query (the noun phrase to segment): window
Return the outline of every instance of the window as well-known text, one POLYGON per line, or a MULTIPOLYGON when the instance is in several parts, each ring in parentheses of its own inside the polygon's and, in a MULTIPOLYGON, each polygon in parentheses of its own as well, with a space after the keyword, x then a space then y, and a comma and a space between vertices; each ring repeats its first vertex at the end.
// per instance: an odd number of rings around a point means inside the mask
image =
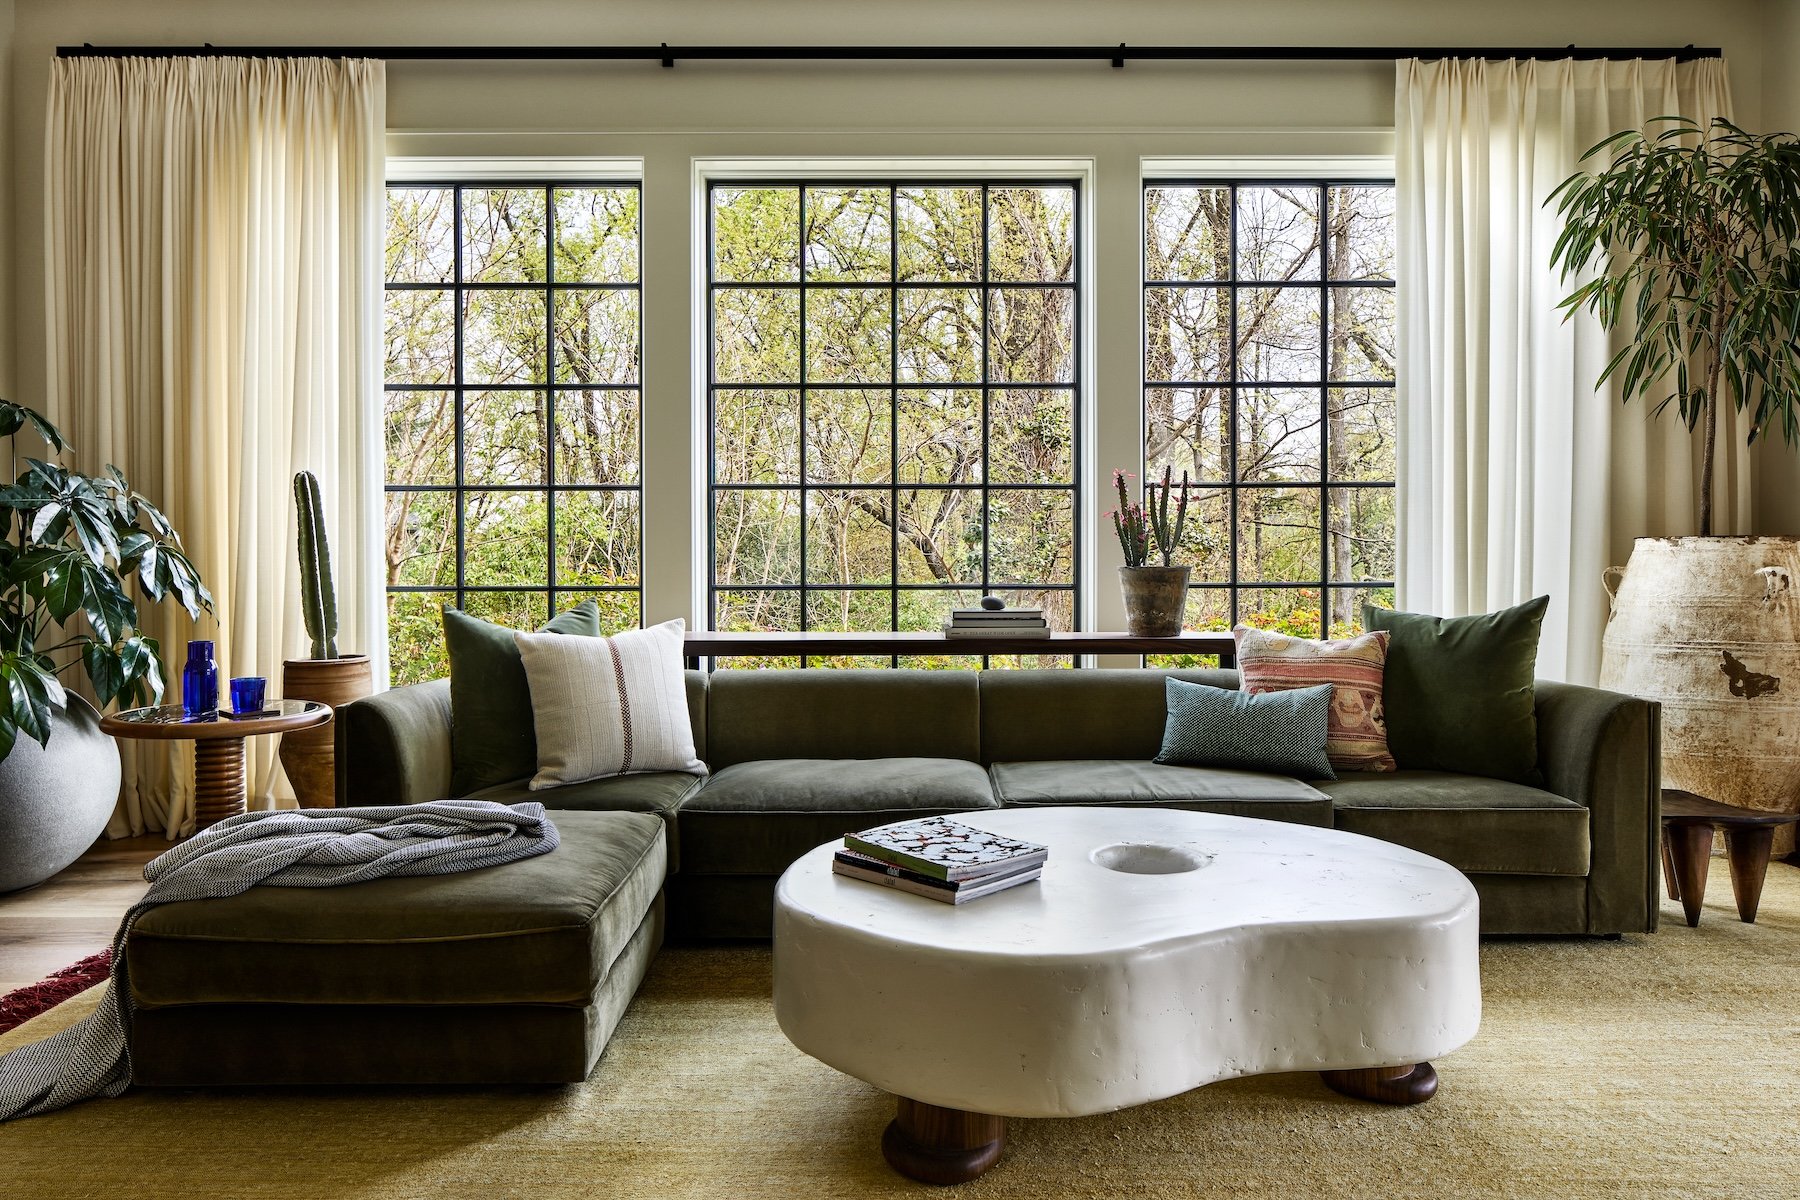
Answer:
POLYGON ((633 183, 508 183, 472 185, 393 185, 388 188, 386 267, 386 553, 390 650, 396 684, 445 675, 439 608, 446 603, 518 628, 535 628, 556 610, 592 597, 609 629, 636 626, 640 617, 639 191, 633 183))
MULTIPOLYGON (((713 183, 709 189, 710 602, 713 627, 722 630, 931 630, 987 592, 1046 609, 1053 628, 1072 630, 1076 619, 1079 332, 1077 186, 1072 183, 713 183)), ((889 659, 814 658, 810 666, 977 666, 978 657, 947 656, 889 659)))
POLYGON ((1183 548, 1195 568, 1186 617, 1190 629, 1218 631, 1239 622, 1307 637, 1342 636, 1360 629, 1362 601, 1391 604, 1395 556, 1393 192, 1391 184, 1280 181, 1264 183, 1153 181, 1145 187, 1145 479, 1157 481, 1166 465, 1198 482, 1183 548))

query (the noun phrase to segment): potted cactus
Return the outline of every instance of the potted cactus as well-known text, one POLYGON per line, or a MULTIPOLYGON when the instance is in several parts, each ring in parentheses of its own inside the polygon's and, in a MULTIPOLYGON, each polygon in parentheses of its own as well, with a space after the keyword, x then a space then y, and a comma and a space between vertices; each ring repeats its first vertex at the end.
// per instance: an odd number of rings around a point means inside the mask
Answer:
MULTIPOLYGON (((338 623, 329 547, 317 477, 307 470, 295 475, 294 486, 298 518, 298 540, 303 616, 311 647, 311 656, 284 662, 282 692, 285 698, 311 700, 338 707, 372 693, 371 662, 366 655, 340 655, 336 642, 338 623)), ((280 758, 302 808, 332 807, 335 802, 334 722, 281 737, 280 758)))
POLYGON ((1177 636, 1182 630, 1190 567, 1173 565, 1173 555, 1180 544, 1187 515, 1190 484, 1185 470, 1178 486, 1173 482, 1171 469, 1165 466, 1158 495, 1135 503, 1129 497, 1124 471, 1114 471, 1113 482, 1119 496, 1119 508, 1110 513, 1125 562, 1119 569, 1129 633, 1138 636, 1177 636), (1179 499, 1173 518, 1170 513, 1171 497, 1179 489, 1179 499), (1153 551, 1162 558, 1160 566, 1149 563, 1153 551))

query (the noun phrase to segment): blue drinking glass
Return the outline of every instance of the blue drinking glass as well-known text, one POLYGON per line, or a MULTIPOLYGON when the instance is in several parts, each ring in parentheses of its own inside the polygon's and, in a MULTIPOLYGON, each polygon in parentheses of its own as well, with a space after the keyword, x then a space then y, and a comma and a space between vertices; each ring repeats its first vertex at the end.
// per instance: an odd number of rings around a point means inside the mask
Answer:
POLYGON ((258 713, 263 710, 266 690, 266 677, 232 677, 229 682, 232 712, 240 715, 258 713))

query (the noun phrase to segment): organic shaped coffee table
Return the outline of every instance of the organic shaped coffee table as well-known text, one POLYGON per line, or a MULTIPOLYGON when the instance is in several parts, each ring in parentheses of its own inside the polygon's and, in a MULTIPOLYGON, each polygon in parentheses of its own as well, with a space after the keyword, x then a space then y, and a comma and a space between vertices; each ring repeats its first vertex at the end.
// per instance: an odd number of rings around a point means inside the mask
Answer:
POLYGON ((956 906, 831 874, 832 844, 810 851, 782 876, 776 897, 774 1001, 780 1027, 801 1051, 900 1097, 882 1146, 890 1165, 914 1179, 941 1184, 967 1181, 991 1167, 1003 1149, 1006 1118, 1081 1116, 1142 1104, 1232 1076, 1318 1070, 1330 1087, 1361 1099, 1405 1105, 1430 1099, 1438 1082, 1429 1060, 1460 1048, 1476 1033, 1480 1016, 1476 894, 1462 873, 1423 854, 1358 835, 1268 821, 1171 810, 1067 807, 956 814, 956 819, 1051 847, 1042 880, 956 906))

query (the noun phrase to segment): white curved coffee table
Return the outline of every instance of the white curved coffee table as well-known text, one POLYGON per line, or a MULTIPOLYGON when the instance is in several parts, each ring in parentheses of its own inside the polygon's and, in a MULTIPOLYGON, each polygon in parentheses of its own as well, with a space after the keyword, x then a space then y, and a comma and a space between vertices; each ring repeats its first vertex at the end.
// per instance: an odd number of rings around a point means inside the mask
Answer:
POLYGON ((1269 821, 1171 810, 1068 807, 958 814, 958 820, 1051 847, 1042 880, 956 906, 831 874, 832 843, 812 850, 782 875, 776 894, 774 998, 777 1019, 791 1042, 814 1058, 899 1096, 898 1114, 882 1139, 886 1158, 902 1173, 936 1184, 971 1180, 999 1159, 1007 1117, 1080 1116, 1137 1105, 1235 1076, 1309 1070, 1343 1093, 1387 1103, 1421 1103, 1437 1089, 1430 1061, 1466 1044, 1480 1019, 1476 894, 1461 872, 1424 854, 1358 835, 1269 821))

